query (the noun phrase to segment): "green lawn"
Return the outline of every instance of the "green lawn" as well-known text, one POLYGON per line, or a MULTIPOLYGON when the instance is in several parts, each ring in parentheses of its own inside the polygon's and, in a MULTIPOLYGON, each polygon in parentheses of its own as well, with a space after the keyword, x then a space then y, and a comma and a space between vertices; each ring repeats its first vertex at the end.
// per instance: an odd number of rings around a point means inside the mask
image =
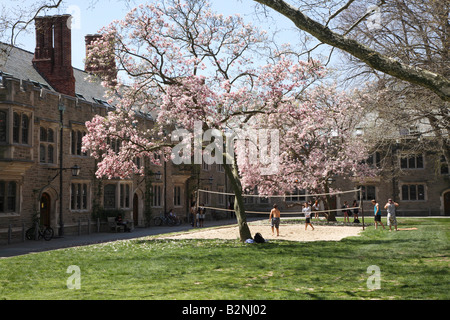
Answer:
POLYGON ((348 238, 338 242, 315 242, 301 243, 282 241, 274 241, 264 244, 242 244, 238 241, 212 240, 156 240, 149 238, 108 243, 0 259, 0 299, 210 299, 297 299, 449 299, 449 251, 450 219, 414 218, 398 218, 401 228, 415 227, 419 230, 391 232, 370 227, 360 236, 348 238), (67 281, 71 275, 66 271, 70 265, 79 266, 81 273, 81 290, 68 290, 67 281), (367 281, 371 274, 367 273, 368 266, 379 266, 381 274, 381 289, 368 289, 367 281))

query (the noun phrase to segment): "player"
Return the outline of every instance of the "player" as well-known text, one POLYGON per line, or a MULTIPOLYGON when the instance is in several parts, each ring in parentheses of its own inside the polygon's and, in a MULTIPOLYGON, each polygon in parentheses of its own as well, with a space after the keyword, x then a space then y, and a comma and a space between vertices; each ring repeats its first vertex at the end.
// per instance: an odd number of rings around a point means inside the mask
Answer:
POLYGON ((275 228, 277 232, 277 236, 279 236, 279 232, 280 216, 281 215, 280 211, 277 207, 277 204, 275 204, 274 203, 273 208, 270 213, 269 219, 270 223, 271 221, 272 235, 274 235, 274 228, 275 228))
POLYGON ((310 207, 308 202, 306 202, 305 201, 303 210, 302 210, 305 215, 305 230, 307 230, 308 225, 310 225, 313 231, 315 229, 311 223, 311 207, 310 207))

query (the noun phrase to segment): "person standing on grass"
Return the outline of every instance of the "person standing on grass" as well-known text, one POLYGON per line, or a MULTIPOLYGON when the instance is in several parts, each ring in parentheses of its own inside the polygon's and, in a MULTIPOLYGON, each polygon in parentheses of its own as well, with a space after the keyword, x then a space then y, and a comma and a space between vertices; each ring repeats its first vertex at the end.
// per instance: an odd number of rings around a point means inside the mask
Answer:
POLYGON ((379 222, 383 228, 384 230, 385 228, 381 220, 381 211, 379 205, 376 201, 375 199, 371 200, 371 201, 374 206, 374 214, 375 228, 376 230, 379 222))
POLYGON ((280 216, 281 215, 280 211, 277 207, 277 204, 275 204, 274 203, 273 208, 270 213, 269 219, 270 223, 271 221, 272 235, 274 235, 274 227, 277 231, 277 236, 279 236, 279 232, 280 216))
POLYGON ((348 208, 349 208, 347 201, 344 201, 344 205, 342 206, 344 217, 344 224, 346 221, 346 219, 348 223, 350 223, 349 218, 349 212, 348 208))
POLYGON ((396 232, 397 230, 396 210, 396 207, 400 206, 399 205, 399 204, 395 202, 391 199, 388 199, 388 201, 385 206, 384 208, 387 209, 387 223, 389 227, 389 231, 393 230, 392 229, 392 223, 394 226, 396 232))
POLYGON ((359 213, 359 206, 357 202, 357 200, 354 200, 352 205, 353 209, 354 221, 352 222, 357 223, 359 223, 358 215, 359 213))
POLYGON ((199 213, 199 227, 203 228, 204 227, 204 223, 206 212, 206 208, 203 207, 206 205, 202 204, 201 205, 199 213))
POLYGON ((316 220, 320 219, 319 218, 319 214, 318 212, 320 208, 319 207, 319 201, 320 200, 316 199, 312 207, 313 211, 314 211, 315 219, 316 220))
POLYGON ((313 231, 315 229, 311 223, 311 208, 308 203, 307 201, 306 203, 305 201, 303 210, 302 210, 305 215, 305 230, 307 230, 307 226, 310 225, 313 231))
POLYGON ((200 217, 202 209, 200 205, 199 207, 197 207, 196 215, 195 224, 196 227, 200 227, 200 217))
POLYGON ((195 203, 192 203, 190 210, 191 219, 191 223, 192 227, 195 227, 196 220, 196 216, 195 203))

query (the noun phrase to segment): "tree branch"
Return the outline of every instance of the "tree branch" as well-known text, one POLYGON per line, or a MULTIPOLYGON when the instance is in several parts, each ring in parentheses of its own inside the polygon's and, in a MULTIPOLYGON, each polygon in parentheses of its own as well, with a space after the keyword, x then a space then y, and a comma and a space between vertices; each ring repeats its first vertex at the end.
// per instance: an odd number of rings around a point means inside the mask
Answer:
POLYGON ((375 69, 402 80, 430 89, 440 97, 443 101, 450 101, 450 80, 439 74, 423 69, 402 63, 391 57, 382 54, 354 40, 334 32, 327 27, 303 14, 302 12, 283 0, 254 0, 254 1, 267 6, 273 9, 291 20, 300 29, 307 32, 326 44, 336 47, 353 55, 375 69))
POLYGON ((31 22, 35 20, 35 19, 40 13, 42 11, 46 9, 51 9, 58 8, 62 2, 62 0, 58 0, 56 4, 50 5, 43 5, 40 7, 38 9, 32 17, 26 21, 19 20, 14 23, 11 30, 11 45, 14 46, 14 43, 15 39, 20 32, 21 30, 17 31, 17 35, 15 35, 15 31, 17 27, 21 24, 24 24, 24 27, 21 29, 23 30, 27 28, 27 27, 31 22))

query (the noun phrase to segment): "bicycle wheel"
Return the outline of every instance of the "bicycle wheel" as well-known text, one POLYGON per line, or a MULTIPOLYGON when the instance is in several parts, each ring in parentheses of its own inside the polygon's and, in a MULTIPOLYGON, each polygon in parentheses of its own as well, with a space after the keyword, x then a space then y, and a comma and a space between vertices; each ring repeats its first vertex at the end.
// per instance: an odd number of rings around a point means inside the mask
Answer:
POLYGON ((38 232, 38 240, 41 240, 43 238, 44 232, 43 234, 44 229, 41 227, 39 227, 38 232))
POLYGON ((48 227, 44 230, 43 235, 44 239, 47 241, 51 240, 53 238, 54 232, 52 228, 50 227, 48 227))
POLYGON ((159 217, 155 217, 153 221, 155 226, 160 226, 162 224, 163 220, 159 217))
POLYGON ((26 234, 26 239, 31 240, 33 240, 35 237, 35 228, 31 227, 33 228, 30 228, 27 230, 25 236, 26 234))

